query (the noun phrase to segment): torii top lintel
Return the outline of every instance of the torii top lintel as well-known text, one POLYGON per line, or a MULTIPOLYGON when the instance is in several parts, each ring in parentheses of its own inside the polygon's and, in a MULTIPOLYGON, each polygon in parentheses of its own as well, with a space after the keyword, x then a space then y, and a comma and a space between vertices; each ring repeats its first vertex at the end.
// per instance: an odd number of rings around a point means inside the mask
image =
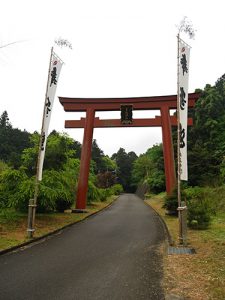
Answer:
MULTIPOLYGON (((59 101, 63 106, 65 111, 70 112, 78 112, 85 111, 91 108, 97 111, 116 111, 120 110, 121 104, 132 105, 134 110, 155 110, 160 109, 164 107, 171 109, 177 109, 177 95, 168 95, 166 96, 139 97, 119 98, 75 98, 59 97, 59 101)), ((200 95, 199 93, 189 93, 188 98, 188 104, 189 108, 194 106, 196 101, 200 95)))

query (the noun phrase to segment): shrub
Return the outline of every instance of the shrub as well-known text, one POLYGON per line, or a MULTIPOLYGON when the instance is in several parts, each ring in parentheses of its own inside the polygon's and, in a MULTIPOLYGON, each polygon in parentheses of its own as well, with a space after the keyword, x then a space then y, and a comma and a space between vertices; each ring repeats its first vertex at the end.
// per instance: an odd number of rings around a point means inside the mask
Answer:
POLYGON ((190 187, 192 188, 187 188, 185 191, 186 199, 187 197, 188 214, 187 218, 189 227, 195 229, 205 229, 209 227, 211 220, 211 216, 216 213, 215 212, 214 201, 212 201, 213 197, 209 192, 213 189, 201 187, 190 187))
POLYGON ((97 188, 92 181, 89 180, 88 185, 88 186, 87 203, 90 204, 91 202, 95 202, 100 201, 100 189, 97 188))
POLYGON ((15 222, 16 222, 20 219, 20 215, 13 209, 10 209, 9 208, 1 210, 0 215, 0 223, 3 224, 15 224, 15 222))
POLYGON ((100 201, 102 201, 102 202, 107 200, 107 198, 113 195, 119 195, 123 190, 123 189, 122 185, 118 184, 114 185, 109 188, 105 189, 99 189, 100 191, 100 201))
MULTIPOLYGON (((76 183, 75 179, 73 179, 73 185, 71 180, 66 171, 58 172, 54 170, 47 170, 43 172, 43 179, 40 184, 38 197, 37 204, 37 212, 44 212, 57 210, 62 211, 70 207, 73 201, 74 197, 74 187, 76 183)), ((14 208, 19 211, 26 212, 28 208, 29 199, 33 199, 34 195, 35 177, 28 177, 23 169, 18 170, 7 170, 2 173, 0 177, 0 195, 1 199, 4 199, 4 203, 1 203, 1 206, 14 208)))
POLYGON ((122 185, 118 184, 115 185, 109 188, 107 188, 105 189, 96 187, 94 183, 93 182, 89 180, 88 187, 88 194, 87 201, 89 205, 92 202, 96 202, 100 201, 102 202, 107 200, 107 198, 113 195, 117 195, 121 193, 123 190, 122 185))
POLYGON ((122 193, 123 192, 123 188, 121 184, 117 184, 113 185, 110 189, 112 190, 112 195, 118 195, 122 193))
POLYGON ((99 189, 99 200, 102 202, 106 201, 107 199, 111 194, 110 189, 99 189))
MULTIPOLYGON (((46 170, 43 175, 43 179, 40 185, 40 190, 38 198, 38 212, 52 211, 56 210, 61 212, 71 207, 74 199, 74 191, 71 187, 71 182, 70 178, 66 172, 62 171, 46 170)), ((75 185, 75 179, 73 184, 75 185)))
POLYGON ((9 169, 7 169, 1 173, 0 178, 0 206, 4 208, 9 207, 15 207, 16 202, 17 203, 18 199, 21 195, 20 194, 20 188, 21 184, 25 181, 26 182, 28 178, 23 169, 17 170, 9 169))
POLYGON ((203 200, 195 199, 191 199, 193 200, 188 201, 188 217, 187 215, 188 225, 189 227, 195 229, 207 229, 210 224, 211 220, 211 216, 209 208, 207 207, 207 203, 203 200))
POLYGON ((172 193, 168 195, 166 195, 164 199, 165 199, 165 201, 163 207, 164 208, 168 211, 169 214, 174 215, 178 215, 178 210, 177 212, 178 204, 177 193, 177 189, 174 189, 172 193))

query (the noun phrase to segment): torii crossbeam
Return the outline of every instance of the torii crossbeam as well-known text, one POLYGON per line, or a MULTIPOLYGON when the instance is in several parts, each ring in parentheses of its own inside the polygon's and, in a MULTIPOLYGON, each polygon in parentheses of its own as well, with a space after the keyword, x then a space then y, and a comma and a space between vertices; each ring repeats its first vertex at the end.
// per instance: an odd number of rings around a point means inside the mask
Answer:
MULTIPOLYGON (((93 128, 122 127, 162 127, 162 135, 165 171, 166 179, 166 189, 167 193, 171 193, 176 184, 176 179, 174 157, 172 138, 171 126, 177 126, 177 121, 176 117, 170 115, 170 109, 177 109, 177 95, 171 95, 167 96, 144 97, 124 98, 71 98, 59 97, 60 102, 63 106, 66 112, 86 112, 86 118, 82 118, 79 120, 65 120, 65 128, 84 128, 84 133, 81 156, 80 171, 76 201, 76 210, 82 210, 86 208, 86 201, 88 186, 89 169, 90 165, 93 133, 93 128), (155 118, 143 119, 133 119, 132 124, 122 124, 120 120, 111 119, 107 120, 102 120, 98 118, 95 118, 95 111, 120 111, 122 105, 132 105, 133 110, 160 110, 162 116, 156 116, 155 118)), ((190 93, 188 97, 188 107, 192 108, 199 97, 199 93, 190 93)), ((192 119, 188 119, 188 125, 192 125, 192 119)))

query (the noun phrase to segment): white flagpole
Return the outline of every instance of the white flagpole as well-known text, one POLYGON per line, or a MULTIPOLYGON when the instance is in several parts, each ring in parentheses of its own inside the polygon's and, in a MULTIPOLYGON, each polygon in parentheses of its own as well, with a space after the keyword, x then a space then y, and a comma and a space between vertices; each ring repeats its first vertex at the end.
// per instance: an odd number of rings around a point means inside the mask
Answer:
POLYGON ((46 106, 46 102, 48 90, 49 82, 50 78, 51 64, 53 53, 53 46, 51 49, 50 61, 49 64, 48 77, 46 89, 45 100, 44 105, 42 122, 41 133, 39 143, 38 157, 37 162, 36 175, 35 182, 34 199, 29 200, 28 219, 28 226, 27 230, 28 234, 28 238, 32 238, 35 230, 34 228, 36 211, 37 203, 37 199, 39 191, 39 183, 40 185, 39 177, 40 163, 40 159, 42 143, 42 138, 44 131, 44 120, 46 112, 47 107, 46 106))

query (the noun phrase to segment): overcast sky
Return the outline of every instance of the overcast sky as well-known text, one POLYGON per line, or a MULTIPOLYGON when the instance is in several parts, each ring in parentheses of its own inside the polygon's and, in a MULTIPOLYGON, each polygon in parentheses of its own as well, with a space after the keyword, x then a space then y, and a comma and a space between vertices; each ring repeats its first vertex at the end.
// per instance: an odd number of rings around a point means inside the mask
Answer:
MULTIPOLYGON (((192 46, 190 60, 189 92, 193 92, 197 88, 203 88, 207 83, 214 84, 217 79, 225 73, 225 20, 224 15, 225 5, 223 0, 206 1, 160 0, 155 1, 149 0, 70 0, 58 1, 6 0, 0 0, 1 13, 0 22, 0 46, 16 41, 20 42, 0 49, 0 114, 7 109, 12 126, 32 132, 36 130, 40 132, 50 53, 55 38, 62 37, 69 40, 73 46, 73 50, 54 47, 55 52, 61 57, 64 62, 58 84, 56 95, 68 97, 128 97, 176 94, 177 43, 176 38, 177 30, 176 26, 186 15, 197 31, 195 40, 190 40, 184 34, 182 38, 192 46)), ((94 129, 94 137, 104 153, 110 155, 122 147, 129 151, 134 151, 138 154, 143 153, 154 144, 161 142, 161 128, 118 128, 116 129, 94 129)), ((49 130, 55 129, 61 132, 66 132, 75 139, 82 143, 83 129, 64 129, 64 119, 78 119, 82 115, 75 113, 65 113, 56 96, 49 130)), ((108 114, 104 118, 119 117, 119 114, 108 114)), ((150 112, 145 112, 144 117, 153 116, 150 112)), ((139 117, 140 113, 135 113, 133 117, 139 117)), ((155 115, 160 115, 156 110, 155 115)))

